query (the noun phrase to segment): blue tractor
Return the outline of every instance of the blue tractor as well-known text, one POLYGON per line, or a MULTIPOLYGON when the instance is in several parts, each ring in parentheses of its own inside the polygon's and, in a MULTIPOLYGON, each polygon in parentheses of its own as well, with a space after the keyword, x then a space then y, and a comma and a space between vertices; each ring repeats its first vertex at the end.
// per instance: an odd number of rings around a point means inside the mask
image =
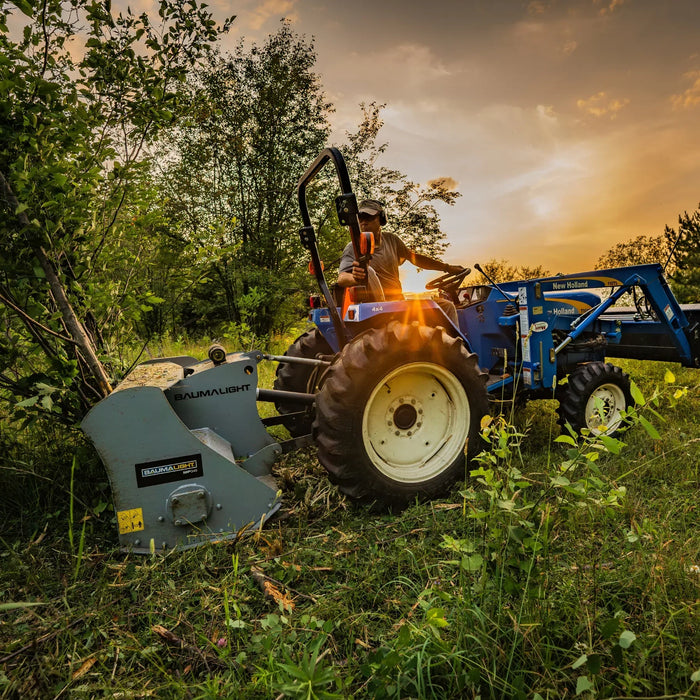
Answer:
POLYGON ((629 377, 605 358, 614 357, 672 361, 698 367, 700 306, 679 306, 667 284, 660 265, 646 265, 495 284, 462 286, 468 270, 434 279, 427 287, 456 306, 458 323, 454 325, 434 299, 383 301, 360 289, 352 301, 336 301, 325 279, 306 199, 307 186, 328 162, 334 165, 342 190, 335 203, 341 225, 348 226, 357 259, 366 266, 373 246, 359 226, 357 205, 342 156, 333 148, 324 150, 299 181, 298 192, 303 224, 300 234, 320 290, 309 315, 315 326, 296 340, 283 357, 257 351, 228 353, 215 344, 205 360, 184 356, 152 359, 139 365, 87 414, 82 423, 106 466, 113 492, 120 544, 124 550, 144 553, 189 547, 239 536, 241 532, 272 517, 281 504, 271 468, 281 454, 313 441, 330 477, 348 496, 391 506, 440 495, 465 474, 466 463, 480 450, 480 423, 495 401, 558 398, 560 419, 579 431, 613 434, 620 429, 631 401, 629 377), (259 388, 257 364, 269 360, 279 362, 274 389, 259 388), (280 414, 261 418, 256 408, 259 401, 274 402, 280 414), (283 423, 293 437, 280 442, 267 428, 283 423), (614 305, 627 292, 635 297, 635 308, 621 309, 614 305))
POLYGON ((632 402, 629 376, 605 359, 610 357, 673 361, 696 368, 700 352, 700 305, 678 305, 659 265, 651 264, 518 281, 462 286, 469 269, 432 280, 426 287, 456 305, 458 325, 453 324, 434 299, 387 301, 373 299, 360 289, 353 301, 341 304, 326 282, 306 199, 306 188, 327 163, 334 164, 341 190, 336 206, 340 223, 348 227, 357 259, 366 266, 371 248, 359 226, 356 201, 342 155, 336 148, 324 149, 297 184, 302 220, 301 241, 311 255, 311 266, 321 293, 312 302, 310 317, 315 327, 298 338, 280 361, 274 391, 287 393, 274 397, 282 421, 294 437, 312 431, 320 461, 341 491, 354 498, 393 504, 437 496, 465 474, 465 463, 481 448, 478 435, 482 418, 494 402, 557 397, 561 424, 568 423, 575 429, 613 435, 622 428, 625 412, 632 402), (634 307, 620 309, 614 305, 625 294, 633 295, 634 307))

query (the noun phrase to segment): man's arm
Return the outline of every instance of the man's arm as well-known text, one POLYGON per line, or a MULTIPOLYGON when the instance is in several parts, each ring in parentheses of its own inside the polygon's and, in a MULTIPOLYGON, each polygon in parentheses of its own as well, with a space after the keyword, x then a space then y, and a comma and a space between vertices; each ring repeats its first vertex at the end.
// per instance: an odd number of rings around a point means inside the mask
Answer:
POLYGON ((412 264, 421 269, 440 271, 455 274, 463 270, 464 268, 458 265, 451 265, 425 255, 421 254, 409 249, 407 258, 412 264))
POLYGON ((337 279, 337 285, 344 288, 346 287, 361 286, 365 284, 366 280, 366 273, 357 261, 353 261, 352 271, 340 272, 337 279))

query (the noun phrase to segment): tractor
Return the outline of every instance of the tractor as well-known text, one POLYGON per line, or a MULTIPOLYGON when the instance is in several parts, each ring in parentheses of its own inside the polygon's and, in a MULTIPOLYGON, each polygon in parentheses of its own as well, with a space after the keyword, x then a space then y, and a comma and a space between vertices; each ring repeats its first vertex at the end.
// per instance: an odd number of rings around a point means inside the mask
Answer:
POLYGON ((82 424, 106 465, 113 491, 121 547, 138 552, 183 548, 234 536, 253 523, 262 525, 280 506, 271 470, 278 456, 312 441, 331 480, 349 497, 391 507, 441 495, 465 474, 466 465, 482 447, 479 436, 482 419, 498 402, 558 398, 560 422, 580 431, 613 435, 622 429, 631 400, 630 377, 606 358, 628 358, 677 362, 695 368, 700 362, 700 305, 678 305, 659 264, 651 264, 532 279, 464 286, 469 269, 435 278, 427 288, 456 306, 458 322, 455 326, 434 298, 391 301, 373 298, 366 289, 355 288, 353 298, 339 299, 326 280, 307 203, 307 187, 329 162, 334 166, 341 191, 335 202, 340 224, 348 227, 356 259, 366 268, 371 258, 372 242, 360 228, 357 203, 343 157, 336 148, 326 148, 299 180, 297 191, 303 226, 299 234, 320 292, 311 298, 310 327, 281 357, 258 352, 230 353, 213 345, 206 361, 187 356, 144 362, 88 413, 82 424), (257 365, 264 360, 278 363, 273 389, 257 387, 257 365), (260 419, 256 401, 274 402, 278 415, 260 419), (280 442, 266 428, 283 424, 291 438, 280 442), (621 308, 614 305, 627 293, 635 305, 621 308))
POLYGON ((490 403, 558 398, 560 423, 568 423, 578 432, 617 434, 631 401, 630 379, 620 368, 605 361, 610 357, 675 361, 691 367, 698 366, 700 305, 678 305, 658 265, 643 265, 496 284, 462 285, 470 270, 440 276, 426 286, 457 306, 458 326, 454 325, 435 300, 375 301, 361 291, 356 302, 339 307, 326 282, 306 201, 306 187, 327 163, 334 163, 342 192, 336 201, 339 219, 350 231, 356 258, 366 266, 369 248, 357 221, 357 206, 341 154, 333 148, 324 151, 301 178, 298 189, 303 224, 300 237, 311 258, 311 267, 322 295, 313 299, 310 319, 315 326, 297 339, 286 354, 290 361, 277 367, 275 388, 314 395, 314 410, 301 410, 293 402, 279 401, 277 407, 292 435, 312 430, 320 460, 340 489, 350 496, 401 504, 418 497, 434 497, 463 475, 465 462, 481 448, 477 435, 490 403), (612 308, 626 292, 633 296, 635 308, 612 308), (318 358, 318 366, 296 364, 292 358, 318 358))

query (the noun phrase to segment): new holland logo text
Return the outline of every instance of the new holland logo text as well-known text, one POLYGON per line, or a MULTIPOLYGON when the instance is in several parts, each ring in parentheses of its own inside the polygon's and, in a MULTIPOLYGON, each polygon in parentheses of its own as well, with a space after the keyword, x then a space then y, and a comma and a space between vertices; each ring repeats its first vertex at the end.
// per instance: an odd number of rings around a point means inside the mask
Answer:
POLYGON ((250 384, 244 384, 246 385, 230 386, 210 389, 188 392, 174 394, 174 401, 201 398, 234 393, 250 390, 250 384))
POLYGON ((137 484, 139 488, 164 483, 189 479, 203 475, 202 460, 201 454, 187 455, 169 459, 143 463, 135 465, 137 484))

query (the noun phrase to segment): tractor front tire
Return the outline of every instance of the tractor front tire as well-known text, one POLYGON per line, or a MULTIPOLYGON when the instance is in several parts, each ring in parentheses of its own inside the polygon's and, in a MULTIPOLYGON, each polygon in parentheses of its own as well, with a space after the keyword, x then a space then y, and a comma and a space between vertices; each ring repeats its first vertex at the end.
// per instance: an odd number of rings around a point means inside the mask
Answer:
POLYGON ((632 403, 629 376, 622 369, 609 363, 598 361, 580 365, 570 374, 567 383, 561 387, 559 395, 559 421, 562 426, 568 422, 577 434, 586 428, 594 435, 604 434, 614 436, 620 433, 625 425, 624 412, 632 403))
POLYGON ((484 372, 479 371, 476 355, 469 353, 462 341, 447 334, 444 329, 393 321, 385 327, 368 330, 347 344, 330 369, 317 397, 314 430, 319 459, 341 491, 352 498, 375 502, 381 506, 402 506, 414 499, 427 499, 443 494, 460 478, 465 476, 465 445, 469 459, 479 451, 481 418, 489 411, 484 372))
MULTIPOLYGON (((319 374, 319 369, 312 366, 287 363, 280 363, 277 368, 273 389, 305 393, 315 393, 319 374)), ((279 401, 274 404, 278 412, 283 418, 283 424, 293 438, 311 433, 313 420, 313 411, 309 408, 302 416, 298 414, 304 410, 304 406, 289 401, 279 401)), ((307 358, 314 358, 318 355, 328 355, 333 354, 332 349, 318 329, 315 328, 304 333, 295 340, 285 353, 285 356, 307 358)))

